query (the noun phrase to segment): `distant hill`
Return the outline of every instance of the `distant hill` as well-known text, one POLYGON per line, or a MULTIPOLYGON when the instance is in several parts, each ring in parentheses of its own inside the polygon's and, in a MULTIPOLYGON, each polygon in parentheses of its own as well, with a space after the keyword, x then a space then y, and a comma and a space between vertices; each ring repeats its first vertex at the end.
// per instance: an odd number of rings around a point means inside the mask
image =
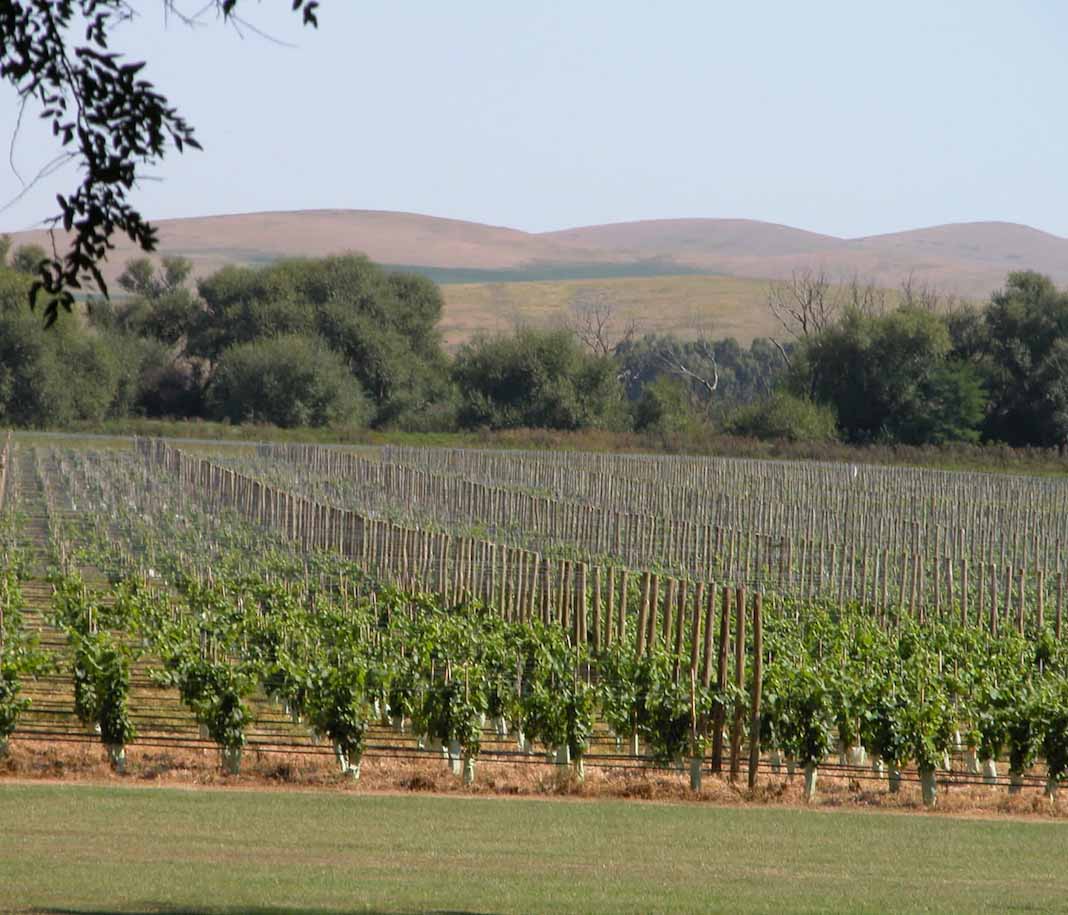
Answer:
MULTIPOLYGON (((285 256, 316 256, 353 251, 363 252, 379 263, 451 269, 506 270, 538 264, 617 263, 625 258, 612 252, 586 251, 579 245, 558 243, 552 239, 512 229, 415 214, 356 210, 305 210, 159 220, 154 222, 159 234, 159 253, 182 255, 193 260, 198 276, 227 263, 262 264, 285 256)), ((117 249, 111 254, 105 276, 118 274, 127 259, 139 254, 126 239, 117 239, 117 249)), ((27 240, 43 243, 45 232, 13 234, 15 245, 27 240)))
POLYGON ((916 282, 929 283, 946 292, 968 297, 986 297, 1003 283, 1007 271, 1032 268, 1051 275, 1060 284, 1068 283, 1068 240, 1026 226, 1000 222, 953 224, 855 239, 841 239, 789 227, 747 220, 717 219, 647 220, 643 221, 566 230, 540 236, 592 250, 610 250, 648 258, 670 258, 691 268, 712 270, 726 275, 777 278, 803 268, 823 269, 837 279, 855 275, 883 286, 896 287, 910 274, 916 282))
MULTIPOLYGON (((966 298, 984 298, 1001 285, 1010 270, 1032 268, 1051 275, 1057 283, 1068 286, 1068 240, 1022 225, 1000 222, 953 224, 854 239, 839 238, 782 225, 743 219, 656 219, 538 233, 416 214, 357 210, 307 210, 159 220, 160 253, 187 256, 199 277, 228 264, 261 265, 286 256, 314 256, 357 251, 384 265, 423 272, 445 285, 448 308, 445 323, 450 342, 465 339, 474 328, 490 328, 518 320, 546 321, 577 296, 611 295, 661 328, 693 333, 695 320, 725 318, 718 308, 730 300, 731 325, 750 328, 738 336, 771 332, 763 313, 765 281, 788 276, 796 269, 820 269, 839 281, 853 276, 892 289, 908 278, 966 298)), ((140 253, 121 239, 103 272, 112 281, 128 259, 140 253)), ((13 233, 14 244, 46 241, 44 232, 13 233)))
POLYGON ((682 262, 699 263, 709 257, 734 257, 802 255, 831 250, 842 244, 841 239, 781 225, 743 219, 660 219, 584 227, 546 233, 540 237, 587 249, 621 251, 635 257, 671 257, 682 262))

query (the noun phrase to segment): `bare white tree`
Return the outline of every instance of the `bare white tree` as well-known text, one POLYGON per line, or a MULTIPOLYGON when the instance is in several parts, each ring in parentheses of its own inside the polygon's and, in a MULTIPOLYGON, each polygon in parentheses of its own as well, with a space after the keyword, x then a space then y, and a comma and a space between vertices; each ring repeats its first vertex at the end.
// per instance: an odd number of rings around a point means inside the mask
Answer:
POLYGON ((692 345, 692 349, 699 358, 708 364, 708 369, 694 361, 688 360, 683 353, 665 346, 657 354, 658 359, 668 372, 686 381, 691 391, 696 394, 695 400, 707 411, 713 401, 720 380, 719 371, 714 349, 710 341, 706 339, 700 339, 692 345))

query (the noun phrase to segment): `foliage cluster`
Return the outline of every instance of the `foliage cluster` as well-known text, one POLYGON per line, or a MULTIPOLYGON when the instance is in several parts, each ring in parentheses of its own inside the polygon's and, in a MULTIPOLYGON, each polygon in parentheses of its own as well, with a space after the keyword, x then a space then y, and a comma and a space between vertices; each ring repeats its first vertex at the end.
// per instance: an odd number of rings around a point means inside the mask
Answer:
POLYGON ((586 346, 574 329, 518 328, 510 334, 476 338, 448 357, 437 333, 443 302, 438 288, 424 276, 386 272, 359 255, 284 261, 263 268, 227 267, 189 287, 190 263, 179 258, 131 260, 118 280, 126 299, 91 301, 86 315, 45 331, 24 305, 32 267, 43 252, 19 248, 0 272, 0 418, 17 426, 68 426, 79 421, 100 424, 132 416, 212 419, 232 424, 433 432, 520 430, 637 432, 645 442, 671 450, 692 449, 715 434, 779 442, 915 446, 988 443, 1048 447, 1068 443, 1068 295, 1037 273, 1013 273, 985 310, 963 305, 943 313, 915 300, 880 310, 855 306, 784 347, 759 338, 746 350, 731 339, 682 341, 663 335, 629 336, 614 345, 586 346))

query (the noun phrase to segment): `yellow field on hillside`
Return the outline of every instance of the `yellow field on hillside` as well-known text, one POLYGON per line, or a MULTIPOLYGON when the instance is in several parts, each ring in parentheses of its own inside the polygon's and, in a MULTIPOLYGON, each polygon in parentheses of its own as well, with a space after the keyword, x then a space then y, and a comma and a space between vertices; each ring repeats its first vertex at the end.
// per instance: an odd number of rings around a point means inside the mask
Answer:
POLYGON ((720 276, 686 275, 582 280, 464 284, 448 284, 441 287, 446 302, 441 327, 447 346, 456 346, 481 333, 503 332, 522 325, 548 327, 562 324, 582 305, 598 302, 613 304, 621 326, 632 319, 638 322, 638 333, 672 333, 686 338, 705 334, 716 338, 733 337, 746 346, 755 337, 782 332, 766 308, 768 281, 720 276))

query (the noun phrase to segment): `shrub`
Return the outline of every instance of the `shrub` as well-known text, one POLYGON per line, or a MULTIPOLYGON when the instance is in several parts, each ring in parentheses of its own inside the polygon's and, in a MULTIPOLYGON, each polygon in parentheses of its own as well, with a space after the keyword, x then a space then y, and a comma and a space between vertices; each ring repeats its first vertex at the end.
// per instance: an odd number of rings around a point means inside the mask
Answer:
POLYGON ((349 371, 342 357, 328 348, 321 340, 298 335, 283 335, 273 338, 236 345, 225 351, 217 367, 208 392, 210 407, 215 417, 233 422, 269 422, 283 427, 332 425, 341 423, 365 424, 370 414, 369 406, 359 384, 349 371))
POLYGON ((459 422, 464 427, 577 429, 594 426, 613 426, 623 423, 622 397, 613 360, 587 353, 572 334, 567 330, 545 331, 526 328, 508 336, 479 339, 463 347, 456 358, 453 373, 461 399, 459 422))
POLYGON ((799 398, 785 392, 777 392, 764 401, 739 409, 726 423, 728 431, 733 434, 762 439, 775 439, 791 441, 826 442, 834 441, 837 437, 835 415, 832 408, 799 398))

